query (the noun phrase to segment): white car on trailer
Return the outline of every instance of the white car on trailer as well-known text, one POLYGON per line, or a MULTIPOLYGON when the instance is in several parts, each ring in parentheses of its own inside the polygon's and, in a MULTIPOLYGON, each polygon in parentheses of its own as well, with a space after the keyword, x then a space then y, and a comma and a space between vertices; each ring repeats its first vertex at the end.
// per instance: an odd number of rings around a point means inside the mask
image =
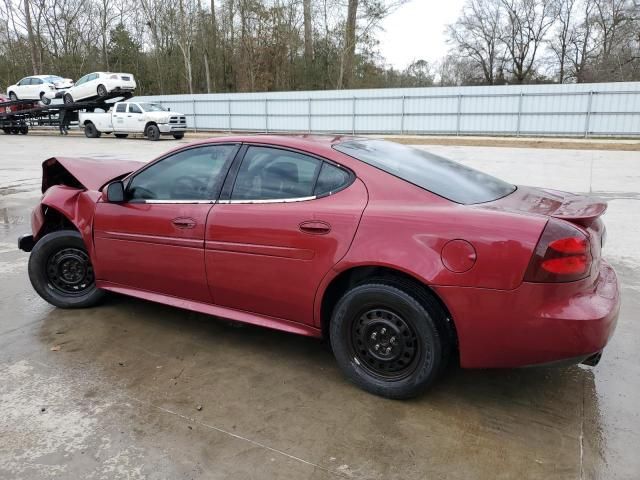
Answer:
POLYGON ((64 103, 69 104, 84 100, 110 97, 113 98, 111 94, 121 94, 126 97, 131 97, 137 85, 133 75, 128 73, 95 72, 86 75, 77 80, 72 88, 69 88, 64 95, 64 103))

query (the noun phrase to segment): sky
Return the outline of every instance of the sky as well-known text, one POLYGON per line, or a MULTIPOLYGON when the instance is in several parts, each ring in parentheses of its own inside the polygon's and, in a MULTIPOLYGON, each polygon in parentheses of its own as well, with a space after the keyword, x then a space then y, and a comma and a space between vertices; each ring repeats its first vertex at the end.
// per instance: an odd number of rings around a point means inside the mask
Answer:
POLYGON ((430 62, 435 62, 445 55, 449 48, 446 42, 444 31, 447 24, 455 22, 463 6, 463 0, 412 0, 386 18, 382 24, 384 30, 379 33, 380 51, 387 63, 398 69, 404 69, 414 60, 423 59, 430 62))

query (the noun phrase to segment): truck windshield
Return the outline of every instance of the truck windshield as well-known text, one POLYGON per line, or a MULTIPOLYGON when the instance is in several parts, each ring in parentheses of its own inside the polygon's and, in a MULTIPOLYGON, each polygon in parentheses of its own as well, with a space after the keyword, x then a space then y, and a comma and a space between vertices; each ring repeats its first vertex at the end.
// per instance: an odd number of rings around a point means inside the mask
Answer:
POLYGON ((139 105, 142 109, 142 110, 146 112, 150 112, 167 111, 167 109, 161 105, 160 104, 152 103, 139 103, 139 105))
POLYGON ((442 197, 457 203, 466 204, 475 204, 493 201, 512 193, 517 187, 497 178, 453 161, 435 155, 421 149, 409 147, 392 142, 380 140, 356 139, 334 145, 333 148, 341 152, 442 197))

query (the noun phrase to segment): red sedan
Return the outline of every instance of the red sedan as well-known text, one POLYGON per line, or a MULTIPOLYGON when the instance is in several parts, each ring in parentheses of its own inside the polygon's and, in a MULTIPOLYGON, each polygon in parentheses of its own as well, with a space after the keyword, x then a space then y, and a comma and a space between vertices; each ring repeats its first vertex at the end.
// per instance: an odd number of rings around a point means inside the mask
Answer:
POLYGON ((19 248, 30 252, 29 275, 34 288, 47 302, 62 308, 90 307, 101 301, 107 290, 221 317, 309 336, 329 338, 339 366, 350 380, 368 391, 392 398, 409 398, 427 389, 453 358, 466 368, 512 367, 573 362, 596 363, 615 327, 620 301, 616 274, 600 254, 606 233, 601 217, 607 205, 598 198, 514 185, 424 151, 381 140, 346 137, 282 136, 244 136, 209 140, 176 149, 147 164, 103 159, 51 158, 43 163, 42 200, 32 214, 32 234, 19 239, 19 248))

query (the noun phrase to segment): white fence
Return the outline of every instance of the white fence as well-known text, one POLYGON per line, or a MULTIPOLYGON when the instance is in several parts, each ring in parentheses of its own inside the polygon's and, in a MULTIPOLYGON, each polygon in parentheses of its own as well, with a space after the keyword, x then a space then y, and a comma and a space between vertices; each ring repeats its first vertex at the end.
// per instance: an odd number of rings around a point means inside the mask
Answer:
POLYGON ((371 134, 554 136, 608 136, 631 137, 640 136, 640 82, 591 84, 460 87, 448 87, 255 93, 176 95, 136 97, 137 100, 155 101, 187 115, 189 127, 196 130, 266 132, 293 132, 371 134))

